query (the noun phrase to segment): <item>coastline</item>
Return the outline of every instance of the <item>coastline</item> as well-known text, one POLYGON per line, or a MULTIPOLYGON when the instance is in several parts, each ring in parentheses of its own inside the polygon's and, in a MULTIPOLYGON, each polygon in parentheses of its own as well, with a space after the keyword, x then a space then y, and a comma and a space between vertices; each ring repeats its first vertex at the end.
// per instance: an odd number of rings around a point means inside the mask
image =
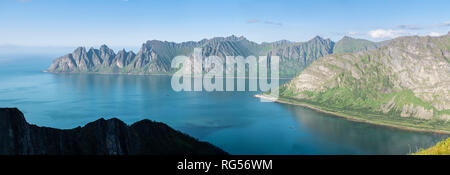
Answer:
MULTIPOLYGON (((171 76, 175 73, 148 73, 144 74, 126 73, 122 73, 104 72, 54 72, 46 70, 45 70, 40 71, 44 73, 59 74, 84 74, 103 75, 121 75, 140 76, 153 76, 151 75, 160 76, 171 76)), ((250 77, 246 76, 244 77, 233 77, 231 78, 244 79, 258 79, 258 77, 250 77)), ((273 79, 280 80, 289 80, 293 78, 294 77, 281 77, 279 78, 275 78, 273 79)), ((193 76, 193 78, 201 78, 204 76, 193 76)), ((219 76, 216 78, 228 78, 224 76, 223 76, 219 76)))
POLYGON ((102 72, 54 72, 46 70, 44 70, 40 71, 44 73, 59 74, 82 74, 105 75, 125 75, 140 76, 153 75, 164 76, 168 76, 173 74, 167 73, 163 73, 145 74, 138 74, 124 73, 102 72))
POLYGON ((316 111, 322 113, 327 114, 346 119, 347 120, 364 123, 394 128, 405 130, 421 132, 429 132, 441 134, 446 134, 450 135, 450 131, 441 130, 429 129, 417 128, 386 123, 382 123, 368 120, 362 119, 358 117, 349 115, 341 114, 324 110, 312 105, 305 103, 294 103, 285 101, 271 97, 268 97, 264 95, 258 94, 257 94, 253 97, 258 98, 265 99, 273 102, 292 105, 300 106, 308 108, 316 111))

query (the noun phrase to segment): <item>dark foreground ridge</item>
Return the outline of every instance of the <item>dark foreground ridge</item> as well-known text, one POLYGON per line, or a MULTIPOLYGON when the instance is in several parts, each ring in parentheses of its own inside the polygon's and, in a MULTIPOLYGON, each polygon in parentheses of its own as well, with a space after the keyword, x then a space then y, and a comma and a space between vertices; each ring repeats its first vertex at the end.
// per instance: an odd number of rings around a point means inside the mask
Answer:
POLYGON ((115 118, 107 120, 102 118, 96 121, 89 123, 83 127, 79 127, 72 129, 64 130, 45 127, 41 127, 27 123, 22 112, 15 108, 0 108, 0 154, 3 155, 155 155, 216 155, 223 155, 227 153, 211 144, 205 142, 201 142, 187 135, 173 129, 165 124, 148 120, 142 120, 129 126, 120 120, 115 118))

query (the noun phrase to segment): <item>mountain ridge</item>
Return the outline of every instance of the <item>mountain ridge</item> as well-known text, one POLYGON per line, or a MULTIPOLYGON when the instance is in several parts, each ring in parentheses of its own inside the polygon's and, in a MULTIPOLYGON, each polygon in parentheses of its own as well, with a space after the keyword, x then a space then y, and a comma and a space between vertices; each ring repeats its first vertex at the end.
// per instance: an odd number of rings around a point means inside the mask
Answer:
POLYGON ((343 38, 336 43, 333 49, 333 53, 352 53, 362 51, 375 49, 383 46, 389 43, 390 40, 383 41, 379 42, 374 42, 367 40, 363 39, 359 39, 347 36, 344 36, 343 38))
POLYGON ((194 138, 173 129, 165 124, 148 120, 142 120, 129 125, 116 118, 106 120, 102 118, 89 123, 84 126, 71 129, 59 129, 44 127, 28 124, 23 115, 23 113, 16 108, 0 108, 0 155, 156 155, 224 155, 228 153, 206 142, 201 142, 194 138))
MULTIPOLYGON (((262 56, 266 55, 270 59, 271 56, 280 56, 280 75, 294 75, 298 73, 318 58, 331 54, 336 44, 329 39, 324 39, 318 36, 304 42, 278 41, 270 43, 263 43, 259 44, 249 40, 242 36, 238 37, 233 35, 226 37, 216 37, 209 39, 205 39, 198 41, 190 41, 178 43, 174 42, 154 40, 150 40, 143 43, 138 53, 122 50, 123 54, 115 53, 104 44, 98 49, 92 48, 88 51, 83 47, 79 47, 72 53, 63 56, 56 59, 46 71, 56 73, 104 73, 135 74, 172 73, 176 70, 171 69, 171 61, 175 56, 182 55, 191 56, 194 48, 198 47, 202 48, 204 58, 211 55, 216 55, 222 58, 226 56, 242 56, 246 57, 250 55, 262 56), (89 52, 88 55, 82 53, 89 52)), ((372 49, 372 47, 367 47, 367 49, 372 49)))
POLYGON ((289 82, 280 87, 280 100, 286 102, 311 105, 325 111, 330 111, 341 115, 350 116, 360 120, 375 121, 389 125, 412 127, 418 127, 426 129, 450 130, 448 123, 450 119, 450 34, 438 37, 427 37, 412 36, 396 38, 380 48, 353 53, 338 53, 325 56, 316 61, 289 82))

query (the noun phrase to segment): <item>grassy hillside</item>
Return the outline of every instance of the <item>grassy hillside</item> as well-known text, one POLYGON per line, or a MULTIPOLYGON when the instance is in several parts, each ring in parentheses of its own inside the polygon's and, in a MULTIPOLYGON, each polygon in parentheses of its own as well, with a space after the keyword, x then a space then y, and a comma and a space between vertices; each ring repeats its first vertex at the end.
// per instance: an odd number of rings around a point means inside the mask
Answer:
POLYGON ((280 101, 311 106, 317 109, 338 115, 373 123, 414 129, 450 132, 450 83, 450 65, 448 59, 450 55, 450 35, 439 37, 404 37, 396 39, 387 45, 377 49, 355 53, 333 54, 319 59, 313 63, 298 76, 288 83, 280 87, 280 101))
POLYGON ((414 155, 450 155, 450 138, 449 138, 446 140, 442 141, 438 143, 434 146, 430 148, 426 149, 419 150, 418 152, 411 154, 414 155))
POLYGON ((384 44, 385 43, 377 43, 362 39, 356 39, 346 36, 339 41, 335 44, 333 51, 333 53, 352 53, 356 52, 369 50, 371 49, 375 49, 384 44))

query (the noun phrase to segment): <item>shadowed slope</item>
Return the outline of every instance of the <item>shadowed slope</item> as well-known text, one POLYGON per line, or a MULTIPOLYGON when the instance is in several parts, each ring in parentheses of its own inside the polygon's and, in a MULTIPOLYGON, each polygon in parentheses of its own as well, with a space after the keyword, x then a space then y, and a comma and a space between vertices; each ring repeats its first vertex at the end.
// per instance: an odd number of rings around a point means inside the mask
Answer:
POLYGON ((107 120, 101 119, 73 129, 63 130, 45 127, 39 127, 35 125, 31 125, 26 122, 22 112, 14 108, 0 108, 0 154, 25 155, 152 155, 157 154, 192 155, 227 154, 226 152, 208 143, 199 141, 191 137, 173 129, 165 124, 148 120, 143 120, 135 123, 129 126, 120 120, 115 118, 107 120))

